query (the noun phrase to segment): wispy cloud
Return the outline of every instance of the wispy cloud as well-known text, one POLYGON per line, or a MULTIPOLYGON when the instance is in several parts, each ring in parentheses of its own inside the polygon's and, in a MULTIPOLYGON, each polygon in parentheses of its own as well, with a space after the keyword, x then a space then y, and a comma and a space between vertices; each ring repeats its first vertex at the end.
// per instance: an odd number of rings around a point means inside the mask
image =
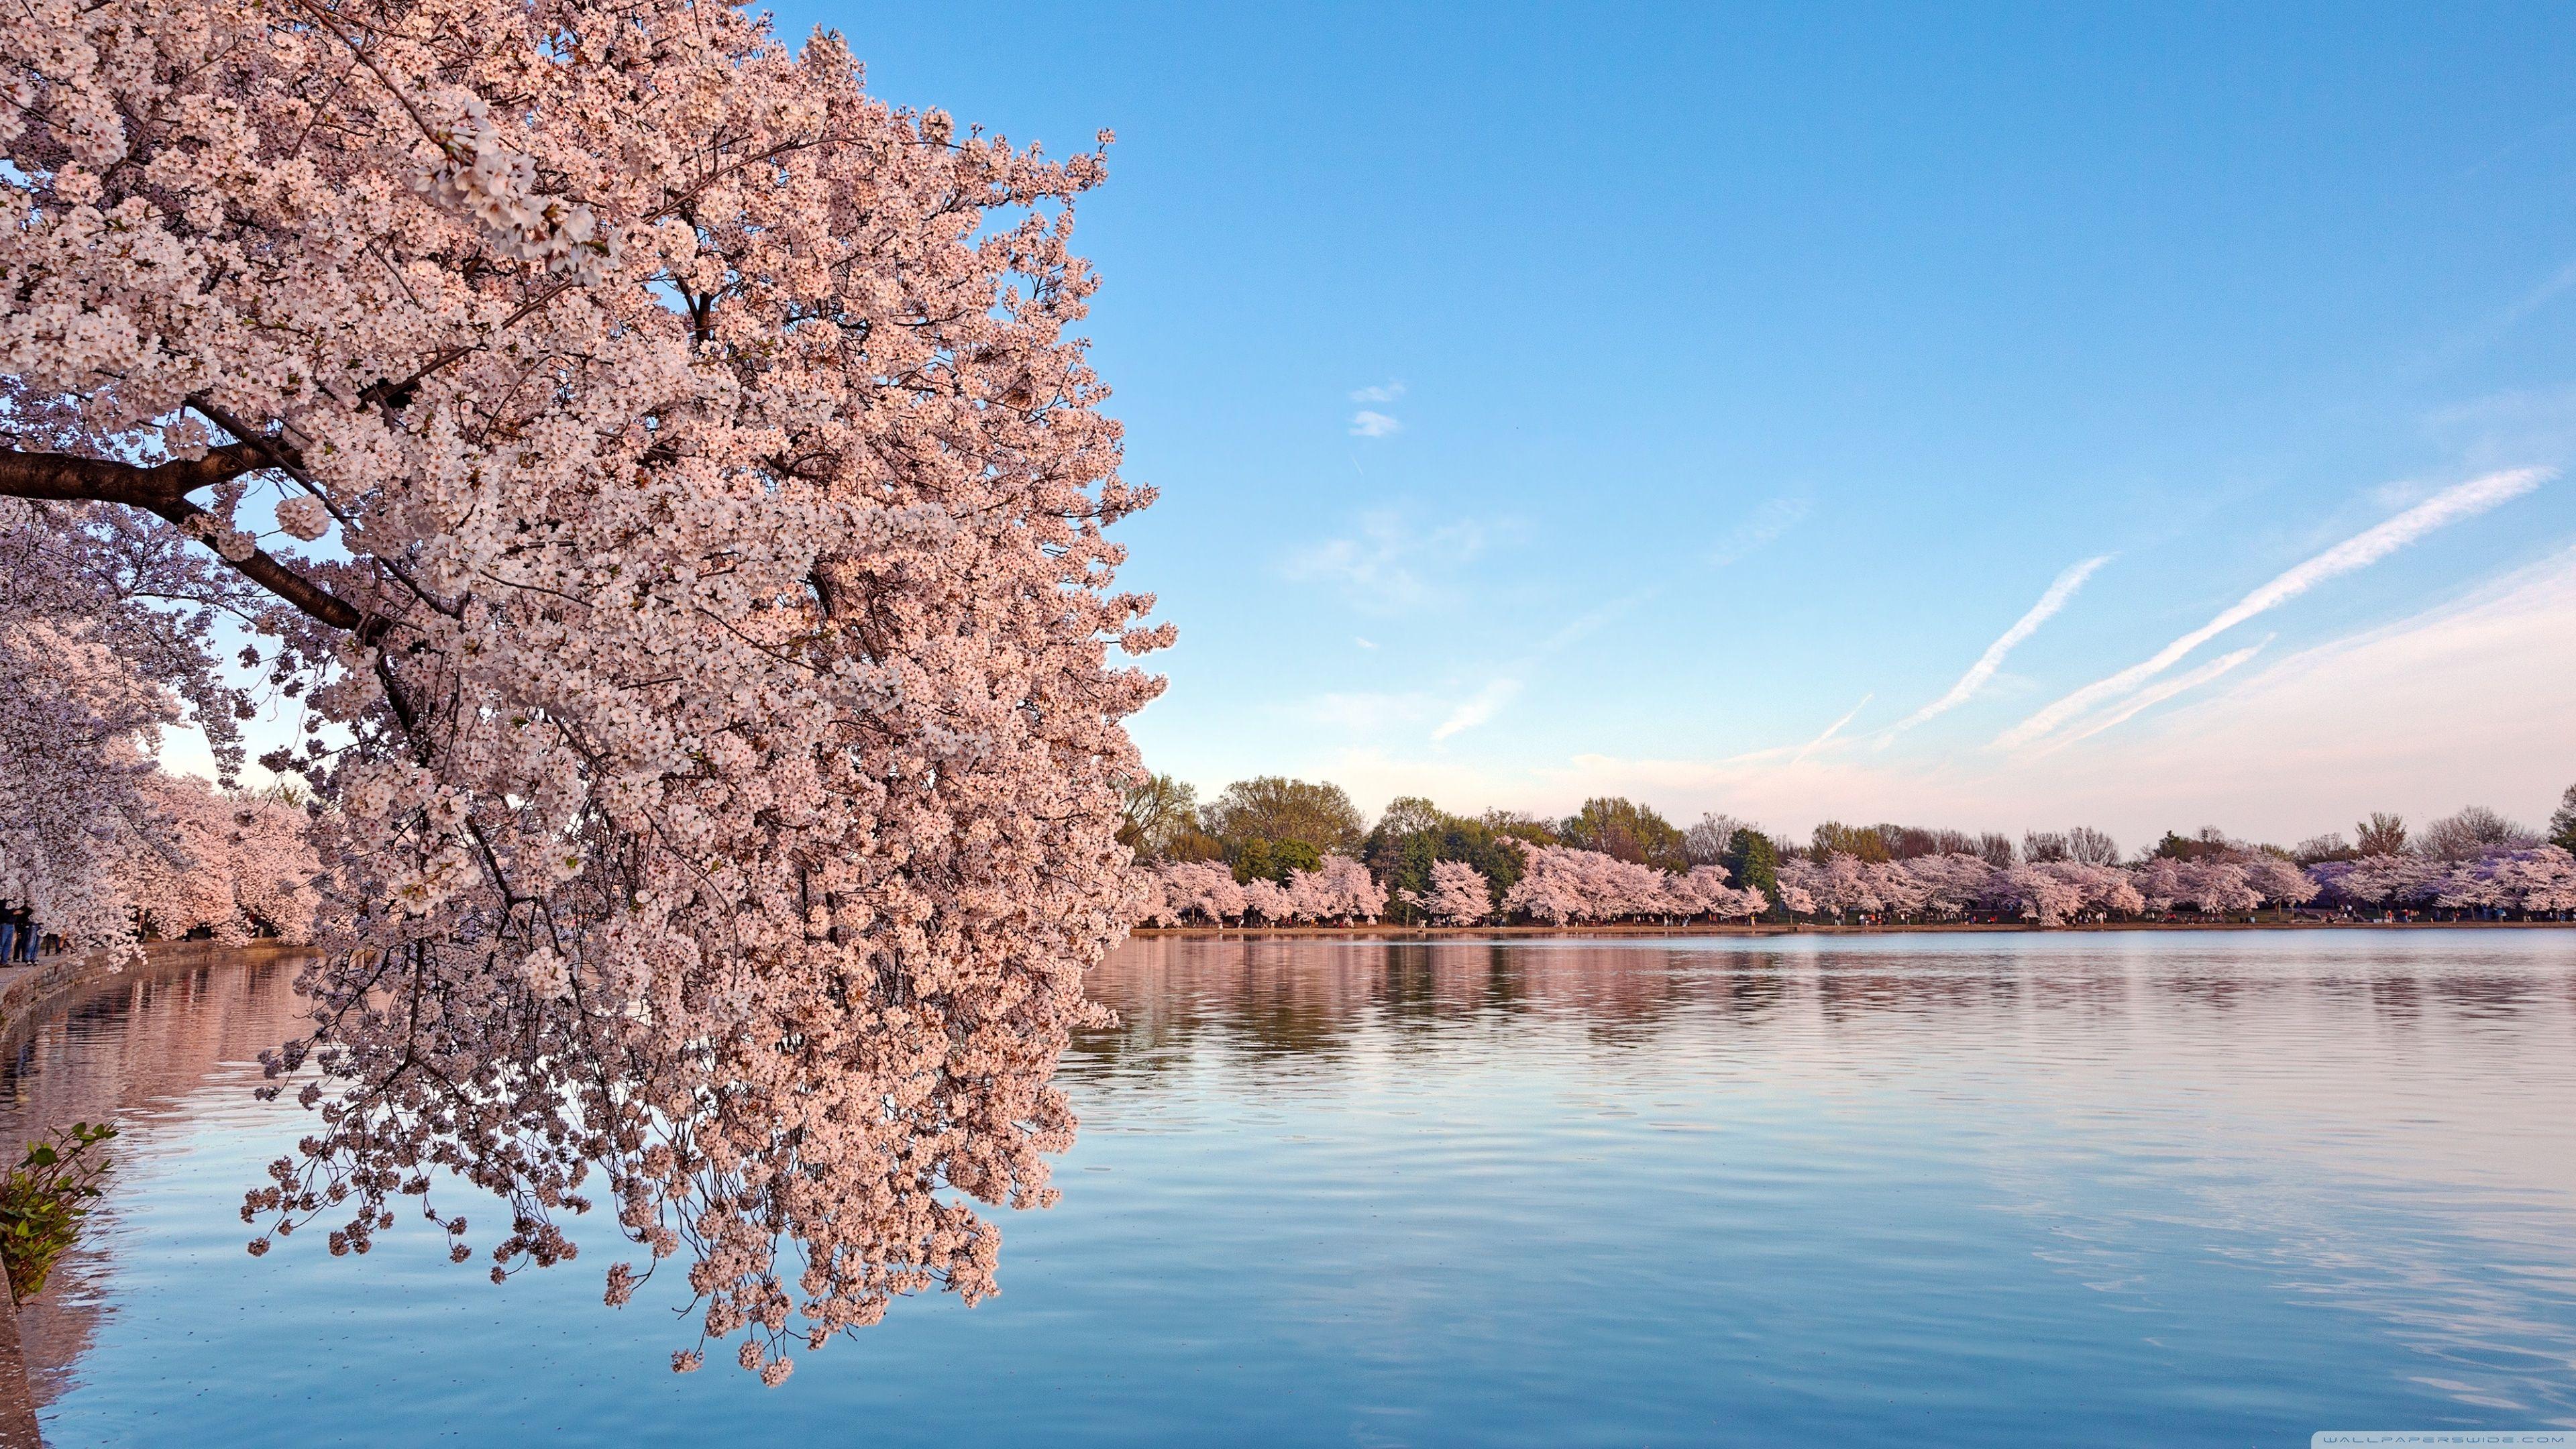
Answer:
POLYGON ((2106 554, 2081 561, 2062 571, 2034 605, 1991 644, 1947 692, 1884 732, 1878 743, 1883 747, 1901 734, 1966 702, 1991 679, 2009 653, 2064 607, 2087 580, 2114 556, 2106 554))
POLYGON ((1431 737, 1434 742, 1444 741, 1466 730, 1487 723, 1521 691, 1520 680, 1502 676, 1491 681, 1474 695, 1457 706, 1433 731, 1431 737))
POLYGON ((1583 613, 1556 628, 1516 662, 1457 707, 1430 736, 1435 743, 1488 722, 1522 690, 1522 678, 1558 653, 1648 600, 1656 590, 1651 585, 1583 613))
POLYGON ((2299 596, 2325 581, 2370 565, 2443 526, 2483 512, 2531 491, 2555 474, 2550 468, 2519 468, 2492 473, 2464 482, 2319 554, 2273 578, 2199 628, 2177 638, 2147 660, 2071 692, 2004 732, 1995 742, 2000 748, 2019 748, 2050 733, 2083 712, 2147 683, 2219 633, 2299 596))
POLYGON ((1710 562, 1717 567, 1729 566, 1781 537, 1800 523, 1812 509, 1807 499, 1782 497, 1770 500, 1754 510, 1711 551, 1710 562))
POLYGON ((1789 762, 1793 766, 1801 762, 1810 754, 1835 738, 1860 712, 1874 698, 1874 694, 1866 694, 1852 709, 1799 749, 1789 762))
POLYGON ((1365 403, 1390 403, 1400 399, 1406 394, 1406 384, 1399 380, 1353 390, 1349 395, 1351 401, 1365 403))
POLYGON ((2547 813, 2567 786, 2567 719, 2576 718, 2576 547, 2413 616, 2265 662, 2261 656, 2233 668, 2223 687, 2173 699, 2165 709, 2070 748, 1912 760, 1827 748, 1790 769, 1791 746, 1719 759, 1585 755, 1515 763, 1423 749, 1401 755, 1360 748, 1336 756, 1331 776, 1365 803, 1422 792, 1459 807, 1506 805, 1560 814, 1591 795, 1646 797, 1677 818, 1713 808, 1802 832, 1821 818, 1910 818, 2013 832, 2085 822, 2135 844, 2169 828, 2215 823, 2248 838, 2290 841, 2350 822, 2354 811, 2377 808, 2430 817, 2478 801, 2524 816, 2547 813))
POLYGON ((1402 425, 1398 419, 1377 411, 1362 409, 1353 414, 1349 427, 1350 435, 1371 438, 1384 437, 1400 431, 1402 425))
POLYGON ((1359 648, 1365 650, 1374 650, 1379 647, 1375 642, 1363 636, 1354 636, 1354 644, 1359 648))
POLYGON ((1292 581, 1342 584, 1354 606, 1378 612, 1402 611, 1429 603, 1441 592, 1434 580, 1482 555, 1498 532, 1509 534, 1510 524, 1498 526, 1475 520, 1461 520, 1425 528, 1392 509, 1377 509, 1359 515, 1353 535, 1329 539, 1291 554, 1281 570, 1292 581))
POLYGON ((2178 676, 2138 691, 2119 707, 2083 728, 2063 737, 2063 743, 2072 744, 2112 729, 2160 703, 2215 680, 2251 660, 2271 640, 2267 639, 2220 657, 2178 676))
POLYGON ((1297 715, 1317 725, 1358 732, 1375 732, 1395 725, 1421 719, 1437 706, 1429 697, 1419 693, 1334 692, 1316 696, 1293 707, 1297 715))

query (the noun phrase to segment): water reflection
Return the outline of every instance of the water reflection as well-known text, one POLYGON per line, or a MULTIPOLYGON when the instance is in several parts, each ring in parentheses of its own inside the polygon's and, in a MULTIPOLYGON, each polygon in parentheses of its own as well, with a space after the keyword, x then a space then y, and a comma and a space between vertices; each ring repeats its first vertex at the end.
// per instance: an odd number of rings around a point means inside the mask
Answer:
MULTIPOLYGON (((77 989, 34 1020, 8 1033, 0 1067, 0 1149, 13 1165, 24 1143, 69 1123, 115 1121, 124 1134, 110 1149, 120 1159, 151 1155, 186 1126, 184 1102, 214 1079, 231 1079, 248 1092, 256 1053, 282 1039, 293 1023, 295 957, 264 956, 140 965, 77 989)), ((111 1191, 94 1214, 83 1240, 62 1258, 41 1298, 19 1310, 19 1325, 40 1412, 65 1390, 70 1371, 103 1331, 109 1303, 100 1244, 116 1230, 119 1198, 111 1191)))
POLYGON ((292 1012, 285 964, 141 973, 84 994, 0 1063, 0 1129, 117 1115, 132 1172, 26 1324, 51 1427, 62 1442, 160 1442, 177 1421, 206 1443, 261 1442, 256 1426, 343 1395, 387 1407, 338 1441, 725 1442, 755 1433, 937 1444, 1036 1434, 1052 1442, 2246 1443, 2357 1423, 2453 1427, 2576 1425, 2576 931, 2071 935, 1477 942, 1155 939, 1130 943, 1090 983, 1121 1019, 1076 1041, 1063 1069, 1085 1130, 1061 1171, 1062 1208, 1003 1217, 1003 1297, 971 1313, 907 1303, 862 1345, 813 1356, 781 1392, 654 1368, 670 1327, 653 1312, 604 1313, 591 1260, 496 1289, 437 1260, 435 1236, 395 1234, 365 1263, 297 1249, 248 1260, 231 1214, 244 1180, 300 1126, 292 1110, 250 1104, 251 1059, 292 1012))
POLYGON ((2190 1038, 2244 1015, 2257 1035, 2315 1039, 2361 1025, 2406 1026, 2431 1015, 2455 1023, 2494 1020, 2553 1043, 2576 1017, 2576 941, 2557 933, 2460 933, 2440 939, 2336 933, 2225 936, 2212 946, 2156 935, 1803 938, 1801 947, 1720 939, 1464 942, 1158 937, 1133 941, 1092 977, 1091 993, 1120 1012, 1121 1025, 1084 1034, 1073 1051, 1077 1061, 1150 1070, 1197 1043, 1250 1055, 1332 1059, 1361 1034, 1388 1030, 1436 1050, 1449 1032, 1482 1030, 1524 1019, 1574 1021, 1603 1044, 1637 1044, 1671 1033, 1707 1032, 1716 1024, 1909 1033, 1931 1017, 1977 1032, 2008 1024, 2082 1034, 2116 1021, 2167 1038, 2190 1038))

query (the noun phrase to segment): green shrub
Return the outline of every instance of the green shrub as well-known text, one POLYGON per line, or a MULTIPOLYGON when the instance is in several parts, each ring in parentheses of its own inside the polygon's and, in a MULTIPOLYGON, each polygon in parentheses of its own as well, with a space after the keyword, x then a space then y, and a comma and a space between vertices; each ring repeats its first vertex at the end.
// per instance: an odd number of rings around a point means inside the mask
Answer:
POLYGON ((0 1184, 0 1264, 5 1264, 13 1303, 23 1303, 40 1292, 55 1261, 73 1241, 101 1190, 97 1184, 111 1166, 104 1153, 91 1151, 119 1134, 113 1125, 78 1123, 54 1133, 52 1141, 29 1144, 23 1163, 0 1184))

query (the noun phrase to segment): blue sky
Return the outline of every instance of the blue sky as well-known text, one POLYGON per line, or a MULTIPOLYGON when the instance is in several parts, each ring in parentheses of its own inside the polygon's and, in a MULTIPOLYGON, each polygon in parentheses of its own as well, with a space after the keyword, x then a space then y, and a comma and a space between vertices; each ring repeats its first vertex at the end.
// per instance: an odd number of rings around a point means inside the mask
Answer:
POLYGON ((2133 843, 2171 825, 2292 839, 2385 807, 2420 817, 2477 801, 2535 818, 2576 775, 2576 477, 2576 133, 2576 25, 2542 7, 2023 9, 1395 6, 1096 8, 787 5, 781 30, 843 29, 880 95, 1069 153, 1114 127, 1110 184, 1085 204, 1077 240, 1106 278, 1088 330, 1129 434, 1128 475, 1164 493, 1123 535, 1183 643, 1157 660, 1172 687, 1133 727, 1150 763, 1210 790, 1254 772, 1336 779, 1372 809, 1394 793, 1557 812, 1604 791, 1801 830, 1827 815, 2009 829, 2098 823, 2133 843))
POLYGON ((2575 481, 2525 478, 2233 625, 2077 721, 2089 729, 2149 687, 2189 684, 2078 740, 1997 745, 2050 702, 2152 657, 2290 569, 2454 487, 2509 469, 2562 469, 2576 449, 2576 27, 2541 7, 1920 10, 1239 6, 1134 10, 785 7, 782 29, 843 28, 879 94, 1068 152, 1112 126, 1111 183, 1085 206, 1078 239, 1107 279, 1090 330, 1130 438, 1128 471, 1164 500, 1127 529, 1129 573, 1182 629, 1168 692, 1134 727, 1150 763, 1210 788, 1257 771, 1333 777, 1367 804, 1418 789, 1453 807, 1566 808, 1596 789, 1633 792, 1679 815, 1728 808, 1795 830, 1827 814, 2017 828, 2093 819, 2128 833, 2204 823, 2291 837, 2382 807, 2429 814, 2478 799, 2533 817, 2575 776, 2575 481), (1940 697, 2070 569, 2104 557, 1962 702, 1891 739, 1885 731, 1940 697))

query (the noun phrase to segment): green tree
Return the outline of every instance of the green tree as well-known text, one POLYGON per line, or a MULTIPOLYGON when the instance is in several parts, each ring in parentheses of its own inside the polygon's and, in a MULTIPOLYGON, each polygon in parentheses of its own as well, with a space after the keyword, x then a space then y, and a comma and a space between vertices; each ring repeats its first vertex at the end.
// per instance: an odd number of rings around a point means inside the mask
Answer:
POLYGON ((1885 862, 1891 858, 1890 843, 1881 828, 1848 826, 1836 821, 1827 820, 1818 824, 1812 833, 1809 855, 1817 864, 1824 864, 1834 853, 1847 854, 1864 861, 1885 862))
MULTIPOLYGON (((1418 797, 1403 797, 1391 802, 1368 837, 1363 857, 1377 880, 1391 892, 1399 888, 1428 893, 1432 863, 1445 860, 1468 863, 1485 875, 1497 900, 1520 876, 1524 860, 1513 836, 1497 828, 1491 811, 1486 818, 1461 817, 1439 810, 1431 801, 1418 797)), ((1411 923, 1419 918, 1419 912, 1390 905, 1388 918, 1411 923)), ((1516 817, 1502 817, 1515 826, 1530 824, 1516 817)))
POLYGON ((1197 834, 1197 804, 1194 786, 1167 774, 1150 774, 1122 789, 1123 820, 1115 837, 1141 859, 1172 858, 1176 846, 1187 836, 1197 834))
POLYGON ((1739 887, 1757 889, 1776 903, 1778 896, 1777 872, 1780 853, 1775 843, 1759 831, 1746 828, 1736 831, 1723 861, 1734 884, 1739 887))
POLYGON ((2362 855, 2394 855, 2404 850, 2408 839, 2408 830, 2402 816, 2384 812, 2375 812, 2365 820, 2357 823, 2354 847, 2362 855))
POLYGON ((1388 839, 1429 833, 1438 830, 1446 817, 1433 801, 1423 797, 1398 797, 1391 800, 1370 833, 1370 840, 1388 839))
POLYGON ((2549 821, 2547 829, 2550 842, 2576 854, 2576 785, 2571 785, 2564 794, 2561 802, 2549 821))
POLYGON ((2149 853, 2151 857, 2189 861, 2223 856, 2233 849, 2233 843, 2217 827, 2205 827, 2194 836, 2186 837, 2169 830, 2149 853))
POLYGON ((1230 859, 1242 842, 1302 840, 1318 852, 1356 854, 1367 832, 1367 823, 1340 786, 1272 776, 1234 782, 1201 810, 1202 827, 1226 845, 1230 859))
POLYGON ((1314 870, 1320 867, 1322 854, 1311 843, 1301 840, 1264 840, 1256 838, 1231 844, 1224 856, 1239 882, 1262 878, 1285 884, 1292 870, 1314 870))
POLYGON ((1416 897, 1428 893, 1430 866, 1436 858, 1437 836, 1445 817, 1433 802, 1422 797, 1399 797, 1389 803, 1363 844, 1362 858, 1377 882, 1388 890, 1390 899, 1385 918, 1399 924, 1419 924, 1422 914, 1419 908, 1396 897, 1397 890, 1411 891, 1416 897))
POLYGON ((1605 853, 1621 860, 1674 871, 1687 868, 1684 833, 1655 811, 1623 797, 1597 797, 1586 801, 1580 811, 1562 822, 1557 832, 1564 845, 1605 853))
POLYGON ((1486 820, 1445 816, 1434 858, 1463 862, 1476 868, 1486 877, 1497 906, 1503 895, 1522 875, 1526 860, 1516 839, 1524 838, 1497 829, 1486 820))
POLYGON ((1478 819, 1495 836, 1522 839, 1538 845, 1556 845, 1562 843, 1554 823, 1537 816, 1497 808, 1488 810, 1478 819))

